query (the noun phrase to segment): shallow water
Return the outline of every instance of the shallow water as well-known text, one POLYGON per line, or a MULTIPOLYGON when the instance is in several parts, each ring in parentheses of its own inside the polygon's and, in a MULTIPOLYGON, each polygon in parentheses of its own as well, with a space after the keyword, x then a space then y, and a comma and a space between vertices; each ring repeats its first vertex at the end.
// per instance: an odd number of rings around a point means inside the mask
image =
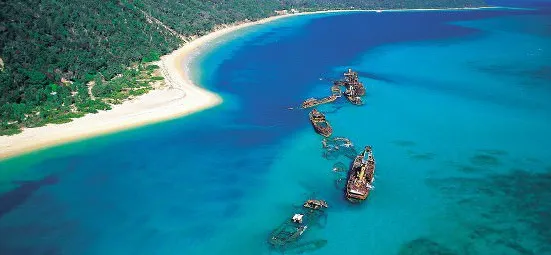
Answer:
POLYGON ((549 74, 551 59, 550 13, 546 11, 500 11, 331 14, 289 18, 229 35, 203 50, 192 68, 194 76, 209 88, 224 95, 222 106, 181 119, 42 151, 0 163, 1 190, 0 247, 5 254, 270 254, 265 242, 269 232, 293 213, 293 207, 312 194, 327 200, 330 206, 326 227, 307 230, 303 240, 327 240, 328 245, 310 254, 337 254, 345 247, 349 254, 473 254, 548 254, 551 249, 549 186, 551 182, 551 133, 551 78, 549 74), (330 171, 336 162, 350 164, 349 158, 327 159, 323 157, 320 137, 314 133, 304 110, 288 110, 310 96, 322 97, 329 93, 330 80, 339 77, 348 67, 357 70, 367 89, 366 106, 356 107, 343 100, 318 108, 326 113, 336 135, 349 137, 358 149, 370 143, 377 160, 376 187, 367 201, 358 206, 348 204, 335 184, 338 174, 330 171), (25 185, 15 185, 13 180, 32 180, 25 185), (339 38, 347 29, 352 32, 346 40, 339 38))

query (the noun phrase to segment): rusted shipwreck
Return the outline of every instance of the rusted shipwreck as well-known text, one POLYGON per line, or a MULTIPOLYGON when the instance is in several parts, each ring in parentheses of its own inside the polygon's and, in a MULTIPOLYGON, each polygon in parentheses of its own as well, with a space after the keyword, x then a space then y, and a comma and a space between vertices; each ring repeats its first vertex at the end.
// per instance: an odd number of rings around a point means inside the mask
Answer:
POLYGON ((344 73, 344 80, 334 82, 334 85, 339 85, 345 87, 345 91, 344 94, 351 103, 355 105, 362 105, 363 103, 361 97, 365 95, 366 90, 362 83, 360 82, 358 77, 358 73, 352 70, 353 69, 348 69, 348 71, 344 73))
POLYGON ((280 226, 273 230, 268 239, 268 243, 272 248, 283 252, 287 251, 298 252, 304 252, 318 249, 324 246, 328 242, 325 240, 315 240, 299 242, 304 233, 313 226, 319 224, 320 219, 325 216, 325 209, 329 207, 325 200, 321 200, 310 199, 305 201, 302 207, 296 211, 292 217, 281 224, 280 226))
POLYGON ((375 170, 375 160, 373 155, 371 146, 366 146, 363 152, 356 157, 353 162, 349 171, 345 194, 347 199, 352 202, 360 202, 366 199, 374 187, 373 186, 375 170))
POLYGON ((309 117, 312 125, 316 132, 325 137, 330 137, 333 131, 333 130, 326 118, 324 114, 320 112, 316 109, 314 109, 309 113, 309 117))

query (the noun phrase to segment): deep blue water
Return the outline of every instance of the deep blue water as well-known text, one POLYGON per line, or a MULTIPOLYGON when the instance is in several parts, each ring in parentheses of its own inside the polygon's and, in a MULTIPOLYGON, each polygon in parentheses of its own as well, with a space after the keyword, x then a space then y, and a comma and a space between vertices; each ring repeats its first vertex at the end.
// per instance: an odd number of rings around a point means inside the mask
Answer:
POLYGON ((293 17, 246 29, 223 38, 198 56, 192 69, 196 80, 225 98, 221 106, 183 118, 138 129, 67 145, 0 162, 0 251, 7 254, 269 254, 265 241, 270 231, 294 212, 292 207, 313 193, 329 202, 328 221, 324 228, 314 228, 305 234, 304 240, 327 240, 327 245, 311 254, 336 254, 345 248, 351 254, 550 254, 550 220, 551 150, 551 86, 551 12, 543 8, 538 11, 501 10, 495 11, 354 13, 293 17), (354 107, 343 100, 319 108, 326 113, 337 135, 350 137, 358 148, 371 143, 378 161, 376 188, 366 203, 353 207, 342 200, 342 190, 335 187, 332 167, 335 162, 349 163, 345 156, 329 160, 322 157, 321 140, 311 129, 306 111, 287 109, 298 106, 306 97, 327 95, 331 79, 337 79, 346 68, 357 69, 368 90, 365 107, 354 107))

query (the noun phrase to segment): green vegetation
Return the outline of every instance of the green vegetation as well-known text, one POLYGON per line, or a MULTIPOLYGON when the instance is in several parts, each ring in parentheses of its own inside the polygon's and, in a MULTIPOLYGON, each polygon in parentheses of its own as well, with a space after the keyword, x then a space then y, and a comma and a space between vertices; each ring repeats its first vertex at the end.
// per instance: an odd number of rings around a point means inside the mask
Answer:
POLYGON ((190 37, 206 34, 218 25, 247 20, 255 20, 274 15, 274 10, 295 8, 301 10, 308 10, 356 8, 409 8, 432 7, 458 7, 484 4, 483 0, 442 0, 436 1, 404 0, 252 0, 117 0, 92 1, 78 0, 6 0, 0 2, 0 87, 0 135, 10 135, 20 132, 21 127, 36 127, 51 123, 65 123, 89 113, 110 109, 110 104, 117 104, 130 97, 144 94, 151 89, 151 83, 163 79, 152 74, 157 67, 149 63, 177 48, 183 43, 182 37, 190 37))
POLYGON ((51 0, 43 1, 33 0, 0 2, 0 44, 1 54, 4 64, 4 70, 0 72, 0 134, 14 134, 22 127, 34 127, 52 123, 64 123, 88 113, 92 113, 110 108, 109 103, 118 103, 129 96, 144 93, 149 89, 148 84, 151 71, 144 72, 145 66, 140 62, 157 60, 162 55, 180 46, 181 40, 157 25, 148 23, 143 14, 132 4, 122 1, 104 1, 100 4, 96 1, 72 0, 51 0), (95 98, 90 95, 88 85, 96 83, 92 91, 95 98))

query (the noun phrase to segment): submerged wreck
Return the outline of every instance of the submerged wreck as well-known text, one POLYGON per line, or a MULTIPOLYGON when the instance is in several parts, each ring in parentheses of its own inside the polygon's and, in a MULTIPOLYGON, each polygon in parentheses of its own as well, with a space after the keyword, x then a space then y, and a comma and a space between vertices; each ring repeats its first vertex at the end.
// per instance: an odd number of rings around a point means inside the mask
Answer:
POLYGON ((322 145, 324 150, 323 153, 323 157, 329 160, 337 158, 342 155, 353 160, 358 154, 352 142, 348 138, 344 137, 332 137, 330 138, 324 138, 322 141, 322 145))
POLYGON ((318 223, 321 217, 326 215, 324 209, 328 208, 328 204, 323 200, 318 200, 310 199, 305 201, 302 207, 289 219, 284 222, 272 232, 268 240, 269 245, 274 249, 282 251, 301 252, 318 249, 325 245, 327 241, 325 240, 320 240, 308 241, 300 243, 298 242, 306 230, 318 223))
POLYGON ((301 106, 302 109, 308 108, 327 103, 330 103, 334 101, 338 98, 341 97, 342 92, 341 91, 340 86, 335 84, 331 88, 331 95, 320 99, 313 98, 309 98, 304 101, 301 106))
POLYGON ((374 177, 375 171, 375 159, 374 159, 371 146, 366 146, 363 152, 355 158, 351 167, 348 174, 348 178, 346 186, 346 190, 345 194, 347 199, 352 202, 360 202, 366 199, 373 188, 374 177))
POLYGON ((365 95, 366 91, 364 86, 359 80, 357 72, 352 71, 352 69, 348 69, 348 71, 344 73, 344 79, 340 80, 334 81, 331 87, 331 95, 321 98, 309 98, 304 101, 301 106, 303 109, 317 106, 319 105, 333 102, 344 94, 346 98, 354 105, 362 105, 363 103, 361 97, 365 95), (341 86, 345 88, 344 93, 341 90, 341 86))
POLYGON ((351 86, 344 93, 346 97, 349 101, 350 102, 355 105, 362 105, 363 103, 363 102, 360 96, 358 96, 356 90, 355 92, 355 88, 351 86))
POLYGON ((325 115, 315 109, 313 109, 309 114, 310 122, 311 120, 312 125, 316 132, 325 137, 330 137, 333 131, 332 128, 329 123, 326 119, 325 115))
POLYGON ((362 105, 363 103, 360 97, 365 95, 365 88, 361 82, 359 80, 357 72, 352 71, 352 69, 349 69, 348 72, 344 73, 345 78, 343 84, 345 86, 346 90, 344 93, 347 99, 353 104, 358 105, 362 105))

